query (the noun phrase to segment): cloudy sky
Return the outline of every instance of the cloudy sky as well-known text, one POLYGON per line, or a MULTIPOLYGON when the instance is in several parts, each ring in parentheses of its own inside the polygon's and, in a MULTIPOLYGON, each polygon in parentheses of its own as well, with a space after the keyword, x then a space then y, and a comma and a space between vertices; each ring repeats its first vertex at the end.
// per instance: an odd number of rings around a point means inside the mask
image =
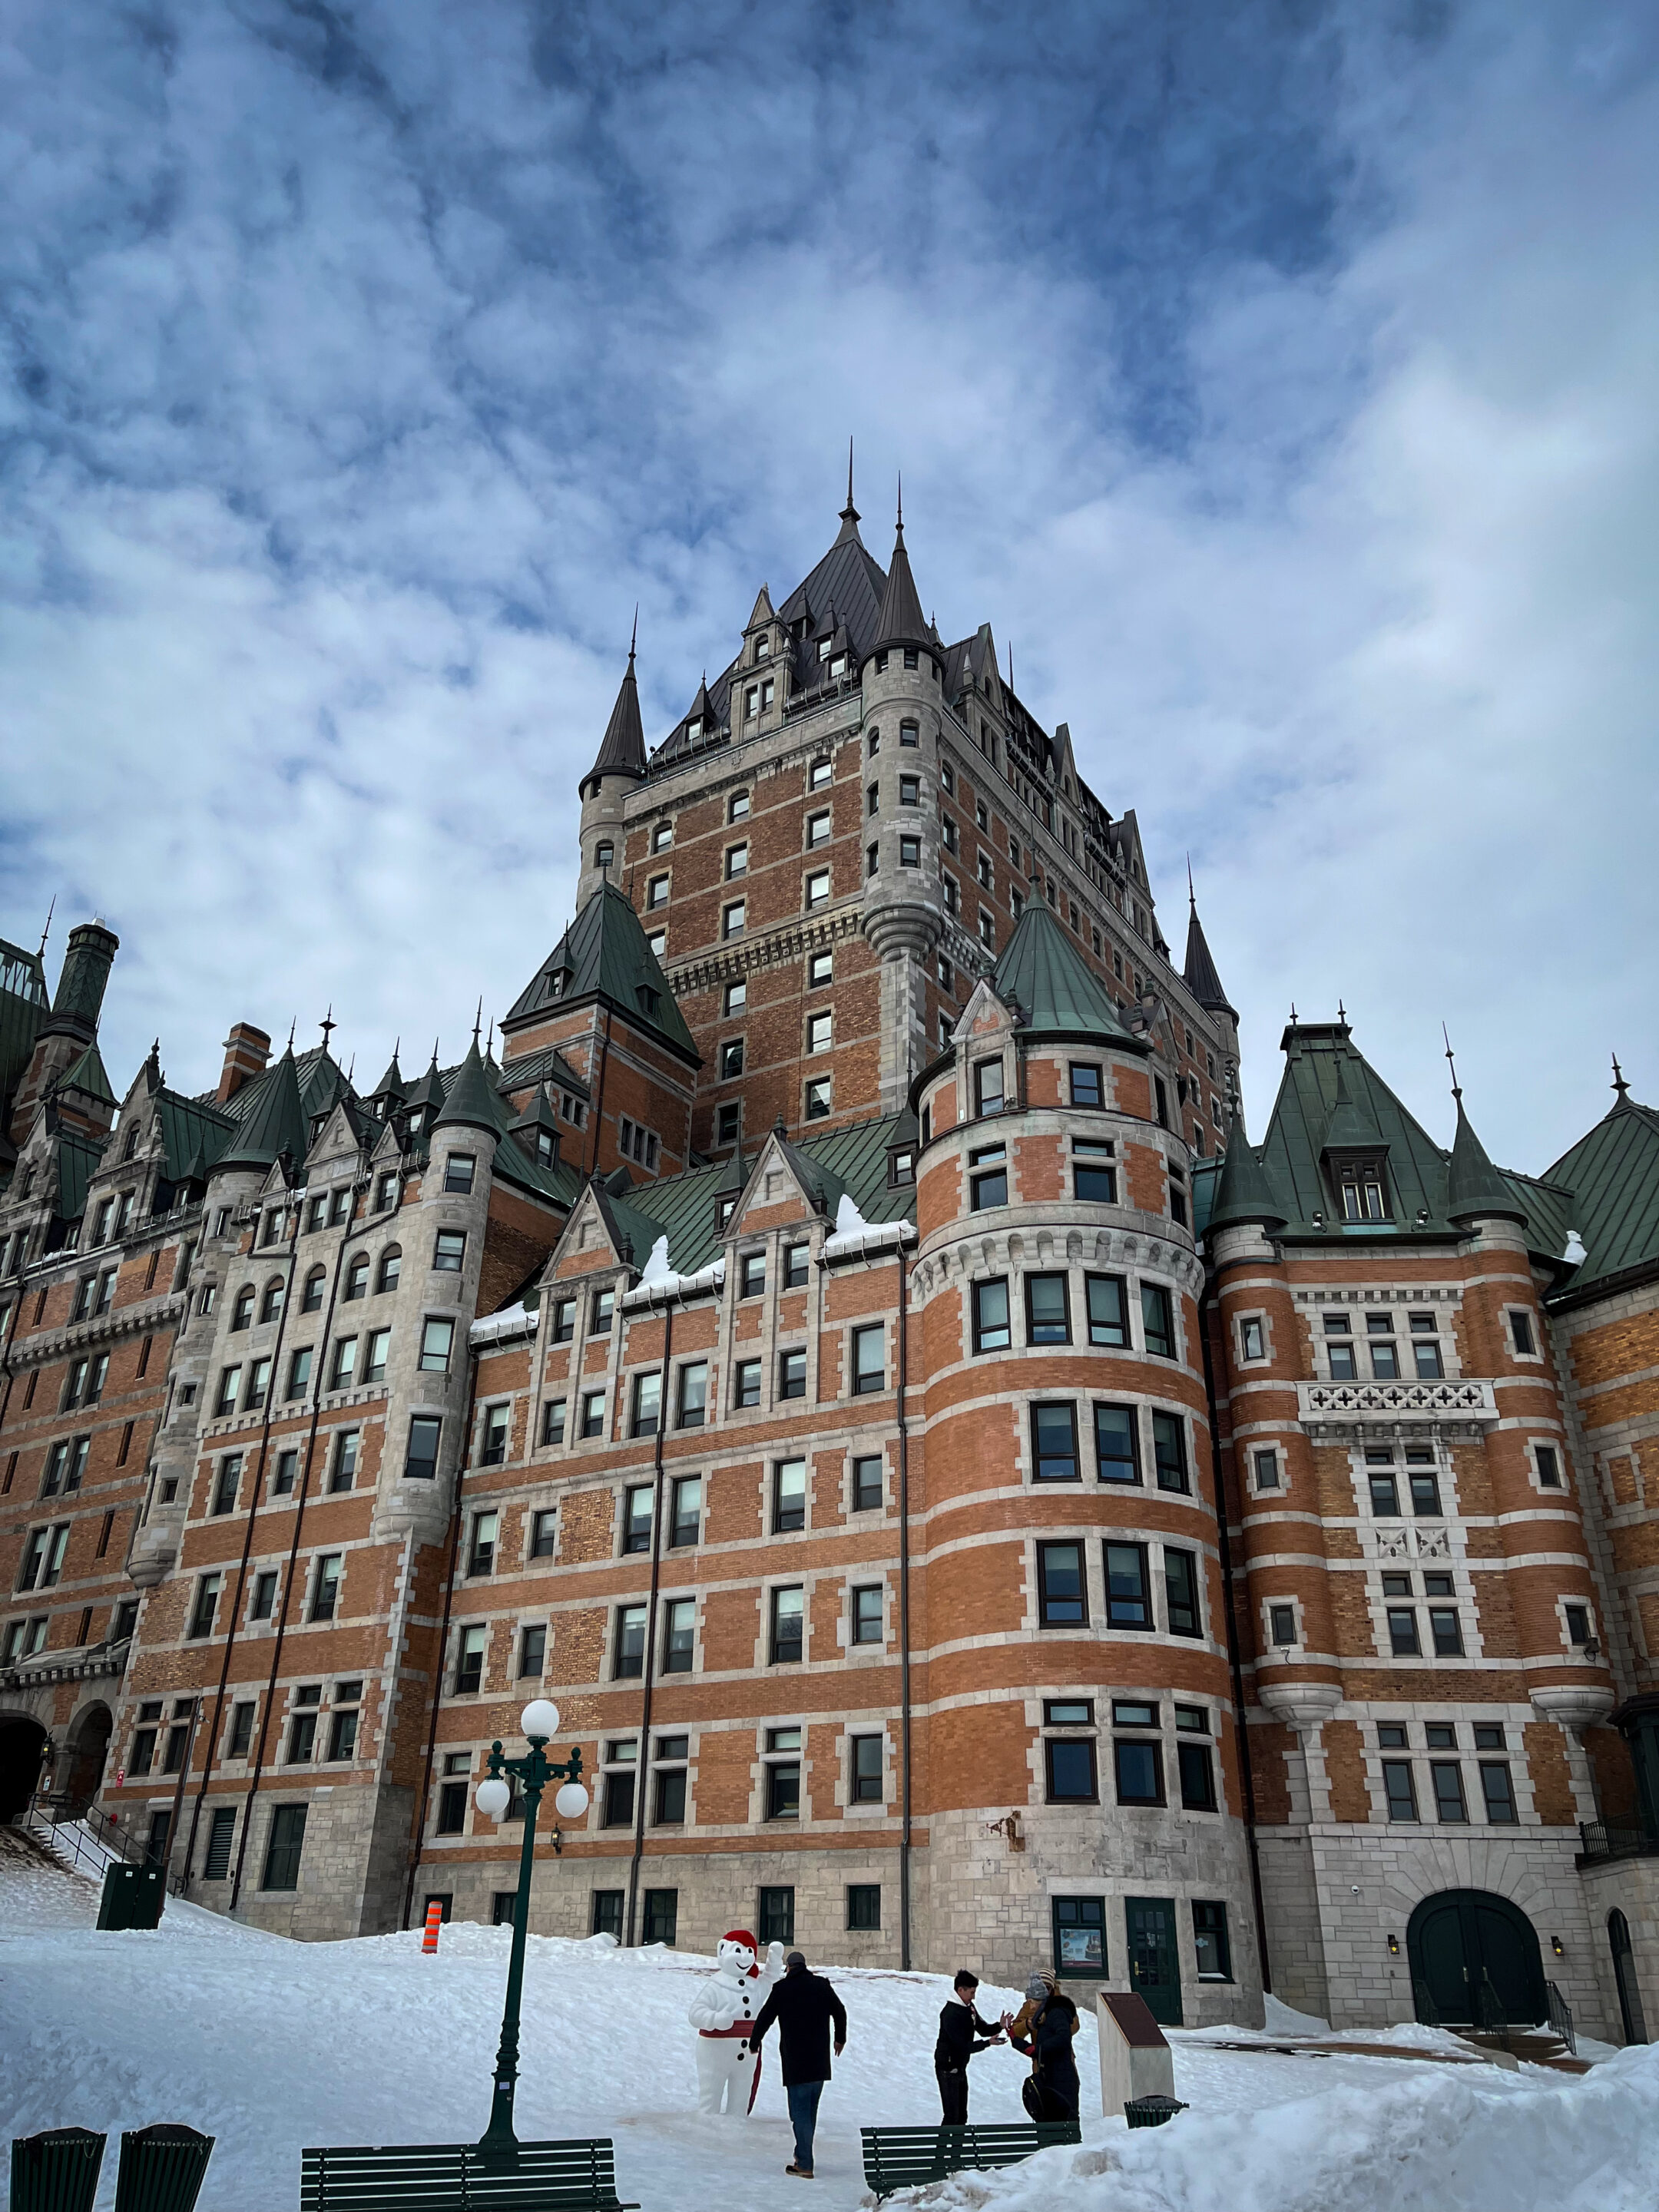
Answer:
POLYGON ((100 911, 123 937, 104 1042, 119 1089, 157 1030, 173 1081, 210 1085, 233 1019, 311 1039, 328 1004, 371 1080, 401 1032, 407 1064, 515 996, 570 908, 574 783, 603 730, 638 599, 647 734, 654 743, 731 651, 760 581, 787 591, 831 538, 853 434, 866 539, 884 560, 896 469, 921 593, 949 636, 989 619, 1036 712, 1069 723, 1091 781, 1112 811, 1139 810, 1167 933, 1181 945, 1187 851, 1222 975, 1244 1015, 1247 1099, 1260 1130, 1285 1011, 1351 1012, 1358 1042, 1443 1140, 1449 1137, 1439 1024, 1449 1024, 1475 1122, 1506 1163, 1540 1169, 1606 1108, 1608 1052, 1659 1103, 1655 1008, 1659 19, 1638 1, 1026 0, 1024 6, 544 0, 5 0, 0 44, 0 933, 24 940, 100 911))

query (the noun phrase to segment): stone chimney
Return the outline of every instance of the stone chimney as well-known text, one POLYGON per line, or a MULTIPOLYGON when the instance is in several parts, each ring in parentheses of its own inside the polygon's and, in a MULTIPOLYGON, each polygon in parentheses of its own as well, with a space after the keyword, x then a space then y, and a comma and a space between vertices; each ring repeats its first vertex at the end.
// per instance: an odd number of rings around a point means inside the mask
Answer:
POLYGON ((216 1098, 222 1104, 228 1101, 246 1083, 264 1072, 269 1063, 271 1041, 269 1035, 251 1024, 241 1022, 234 1024, 225 1043, 225 1057, 216 1098))

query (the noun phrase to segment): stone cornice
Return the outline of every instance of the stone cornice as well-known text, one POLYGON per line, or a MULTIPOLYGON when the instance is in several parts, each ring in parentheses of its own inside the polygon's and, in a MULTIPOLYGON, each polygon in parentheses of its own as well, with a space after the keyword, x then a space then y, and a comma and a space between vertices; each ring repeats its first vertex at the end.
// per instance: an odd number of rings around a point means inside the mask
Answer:
POLYGON ((677 999, 798 957, 811 950, 823 949, 860 933, 861 898, 842 902, 812 916, 799 917, 761 933, 747 933, 666 970, 667 980, 677 999))
POLYGON ((9 1348, 4 1360, 0 1362, 0 1373, 25 1371, 81 1351, 112 1344, 132 1335, 153 1332, 167 1323, 182 1321, 187 1307, 187 1296, 181 1289, 112 1310, 106 1314, 30 1336, 9 1348))

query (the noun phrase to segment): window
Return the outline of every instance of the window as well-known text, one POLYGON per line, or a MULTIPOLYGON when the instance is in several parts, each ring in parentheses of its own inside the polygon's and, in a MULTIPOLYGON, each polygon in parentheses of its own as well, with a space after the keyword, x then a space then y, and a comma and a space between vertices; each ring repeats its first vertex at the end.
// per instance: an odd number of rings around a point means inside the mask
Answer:
POLYGON ((1258 1492, 1277 1491, 1281 1487, 1279 1462, 1276 1449, 1262 1449, 1253 1452, 1252 1458, 1255 1484, 1258 1492))
POLYGON ((1079 1201, 1109 1204, 1116 1203, 1116 1183, 1113 1144, 1109 1141, 1074 1139, 1073 1144, 1074 1194, 1079 1201))
POLYGON ((233 1706, 225 1756, 230 1759, 242 1759, 247 1756, 252 1746, 256 1706, 252 1701, 236 1702, 233 1706))
POLYGON ((337 1437, 332 1468, 328 1486, 331 1493, 349 1491, 354 1486, 361 1443, 361 1432, 354 1428, 339 1431, 337 1437))
POLYGON ((885 1331, 883 1324, 855 1328, 852 1333, 852 1362, 853 1395, 871 1395, 885 1389, 885 1331))
POLYGON ((852 1510, 880 1510, 884 1502, 883 1459, 880 1455, 855 1456, 852 1465, 852 1510))
POLYGON ((404 1472, 407 1479, 428 1480, 435 1478, 441 1429, 441 1416, 416 1415, 410 1418, 408 1448, 404 1472))
POLYGON ((999 1058, 976 1062, 974 1070, 975 1109, 977 1116, 982 1117, 1003 1112, 1006 1103, 1003 1061, 999 1058))
POLYGON ((319 1555, 315 1564, 311 1602, 307 1618, 313 1622, 331 1620, 336 1616, 343 1555, 338 1552, 319 1555))
POLYGON ((756 1358, 736 1362, 733 1371, 733 1406, 738 1408, 759 1407, 761 1400, 762 1362, 756 1358))
POLYGON ((880 1585, 858 1586, 852 1591, 851 1640, 854 1644, 881 1644, 884 1642, 884 1593, 880 1585))
POLYGON ((1070 1401, 1033 1404, 1031 1409, 1032 1463, 1034 1478, 1040 1481, 1076 1481, 1081 1480, 1077 1444, 1076 1407, 1070 1401))
MULTIPOLYGON (((621 1890, 596 1890, 592 1892, 592 1933, 611 1936, 620 1942, 623 1931, 623 1913, 625 1893, 621 1890)), ((649 1900, 665 1896, 675 1897, 677 1893, 652 1891, 646 1893, 648 1911, 649 1900)))
POLYGON ((1202 1633, 1200 1609, 1197 1555, 1190 1552, 1166 1547, 1164 1552, 1167 1626, 1170 1633, 1196 1638, 1202 1633))
POLYGON ((889 1150, 889 1187, 908 1186, 914 1183, 915 1155, 913 1147, 901 1146, 889 1150))
POLYGON ((1218 1901, 1193 1900, 1192 1907, 1195 1961, 1200 1981, 1228 1981, 1231 1980, 1230 1948, 1225 1903, 1218 1901))
MULTIPOLYGON (((253 1286, 249 1285, 240 1292, 234 1303, 230 1327, 233 1331, 246 1330, 252 1323, 257 1295, 253 1286)), ((88 1309, 95 1279, 88 1277, 82 1284, 73 1319, 82 1319, 88 1309)))
MULTIPOLYGON (((724 870, 726 879, 730 880, 747 874, 749 848, 745 841, 732 846, 726 850, 724 870)), ((653 898, 653 903, 665 902, 667 878, 654 878, 651 888, 654 894, 659 884, 662 887, 661 898, 653 898)))
POLYGON ((1391 1314, 1367 1314, 1368 1339, 1374 1380, 1399 1380, 1399 1363, 1398 1348, 1393 1338, 1393 1322, 1391 1314))
POLYGON ((645 1484, 628 1487, 624 1492, 622 1539, 622 1549, 624 1555, 647 1553, 650 1550, 653 1512, 653 1486, 645 1484))
POLYGON ((384 1381, 386 1377, 391 1334, 390 1329, 384 1328, 369 1333, 365 1340, 365 1362, 361 1380, 366 1384, 384 1381))
POLYGON ((872 1932, 880 1929, 880 1886, 872 1884, 849 1884, 847 1889, 847 1927, 849 1932, 872 1932))
MULTIPOLYGON (((601 1825, 605 1827, 631 1826, 634 1820, 637 1771, 632 1767, 605 1771, 604 1778, 601 1825)), ((611 1743, 608 1747, 609 1756, 636 1758, 636 1747, 631 1742, 624 1744, 611 1743)))
POLYGON ((1510 1309, 1509 1317, 1513 1350, 1518 1357, 1535 1357, 1536 1348, 1530 1316, 1524 1310, 1510 1309))
POLYGON ((727 984, 724 994, 723 1012, 728 1018, 743 1012, 746 1006, 746 981, 738 981, 727 984))
POLYGON ((1331 1379, 1339 1381, 1357 1379, 1356 1348, 1347 1340, 1351 1334, 1351 1322, 1346 1316, 1326 1314, 1323 1322, 1326 1348, 1331 1379))
POLYGON ((833 980, 833 954, 828 951, 812 953, 808 959, 807 985, 810 989, 830 985, 833 980))
POLYGON ((1146 1550, 1144 1544, 1109 1542, 1104 1545, 1108 1626, 1121 1628, 1152 1628, 1152 1621, 1146 1550))
POLYGON ((435 1272, 461 1272, 465 1243, 465 1232, 440 1230, 436 1234, 433 1265, 435 1272))
POLYGON ((721 934, 723 939, 729 940, 744 933, 746 916, 745 902, 739 900, 726 905, 722 911, 721 934))
POLYGON ((1213 1811, 1218 1809, 1211 1747, 1202 1743, 1180 1743, 1177 1747, 1177 1763, 1182 1808, 1189 1810, 1213 1811))
POLYGON ((453 1349, 455 1324, 452 1318, 429 1318, 423 1324, 418 1365, 422 1371, 447 1372, 453 1349))
POLYGON ((1162 1806, 1164 1800, 1161 1745, 1154 1740, 1115 1739, 1113 1747, 1117 1802, 1121 1805, 1162 1806))
POLYGON ((1431 1762, 1430 1770, 1435 1797, 1437 1819, 1442 1822, 1466 1824, 1468 1818, 1463 1788, 1461 1765, 1455 1762, 1431 1762))
POLYGON ((613 1323, 615 1292, 613 1287, 595 1291, 591 1304, 587 1334, 592 1336, 610 1334, 613 1323))
POLYGON ((557 1518, 556 1509, 543 1509, 534 1511, 531 1520, 531 1538, 528 1555, 532 1559, 553 1557, 556 1550, 557 1518))
POLYGON ((477 1512, 472 1516, 471 1539, 466 1568, 468 1576, 488 1575, 493 1571, 500 1525, 500 1511, 490 1510, 477 1512))
POLYGON ((805 1459, 793 1459, 777 1463, 774 1470, 773 1533, 787 1533, 803 1529, 806 1523, 806 1464, 805 1459))
POLYGON ((1172 1304, 1169 1291, 1159 1285, 1144 1282, 1140 1285, 1141 1314, 1146 1350, 1156 1355, 1171 1358, 1176 1357, 1172 1304))
MULTIPOLYGON (((235 1412, 240 1391, 242 1370, 239 1364, 222 1370, 219 1390, 215 1409, 216 1419, 225 1417, 235 1412)), ((79 1364, 84 1369, 85 1362, 79 1364)), ((70 1403, 76 1402, 71 1396, 70 1403)))
POLYGON ((806 1354, 804 1349, 783 1352, 780 1356, 779 1396, 783 1399, 803 1398, 806 1395, 806 1354))
MULTIPOLYGON (((918 724, 910 720, 901 720, 899 743, 902 747, 916 748, 919 744, 918 724)), ((917 665, 916 653, 913 648, 905 648, 905 667, 914 667, 917 665)))
POLYGON ((1273 1645, 1282 1650, 1294 1646, 1297 1640, 1295 1607, 1291 1603, 1275 1603, 1268 1607, 1269 1636, 1273 1645))
POLYGON ((708 1386, 708 1364, 703 1360, 683 1364, 678 1370, 677 1425, 682 1429, 701 1426, 705 1424, 708 1386))
MULTIPOLYGON (((1421 1648, 1415 1608, 1389 1607, 1387 1611, 1391 1656, 1419 1656, 1421 1648)), ((1409 1582, 1408 1577, 1398 1578, 1409 1582)))
POLYGON ((1422 1455, 1407 1451, 1408 1483, 1411 1493, 1413 1515, 1419 1516, 1441 1517, 1442 1509, 1437 1476, 1432 1468, 1425 1469, 1412 1463, 1422 1455))
POLYGON ((317 1267, 311 1270, 307 1276, 303 1291, 301 1310, 303 1314, 320 1310, 324 1303, 327 1273, 322 1267, 317 1267))
POLYGON ((805 1118, 808 1120, 829 1117, 832 1105, 832 1090, 831 1079, 826 1076, 811 1079, 805 1085, 804 1098, 805 1118))
MULTIPOLYGON (((192 1641, 205 1638, 212 1634, 222 1578, 218 1571, 202 1576, 198 1581, 186 1637, 192 1641)), ((54 1574, 47 1578, 55 1581, 54 1574)), ((61 1546, 58 1555, 61 1559, 61 1546)))
POLYGON ((1084 1578, 1082 1547, 1077 1542, 1040 1542, 1036 1547, 1038 1577, 1038 1614, 1041 1626, 1086 1626, 1088 1619, 1086 1592, 1084 1578))
POLYGON ((1562 1607, 1570 1644, 1575 1647, 1583 1647, 1591 1641, 1589 1614, 1588 1607, 1582 1604, 1568 1603, 1562 1607))
POLYGON ((692 1598, 669 1601, 665 1607, 665 1635, 662 1662, 664 1674, 690 1673, 693 1665, 696 1605, 692 1598))
MULTIPOLYGON (((1460 1620, 1455 1606, 1441 1607, 1431 1605, 1428 1611, 1434 1655, 1437 1656, 1462 1656, 1464 1650, 1460 1620)), ((1451 1593, 1452 1579, 1449 1575, 1427 1574, 1425 1577, 1425 1594, 1431 1597, 1451 1593)))
POLYGON ((386 1294, 395 1291, 399 1281, 401 1267, 401 1249, 394 1245, 386 1249, 380 1258, 377 1279, 377 1294, 386 1294))
MULTIPOLYGON (((1444 1373, 1441 1346, 1437 1340, 1413 1337, 1412 1346, 1416 1378, 1421 1380, 1442 1379, 1444 1373)), ((1415 1329, 1420 1318, 1432 1324, 1433 1316, 1412 1316, 1412 1328, 1415 1329)))
POLYGON ((828 904, 831 896, 831 878, 830 870, 819 870, 812 872, 805 879, 804 899, 805 910, 811 911, 828 904))
POLYGON ((643 1674, 647 1608, 643 1606, 627 1606, 617 1608, 613 1671, 615 1679, 639 1678, 643 1674))
POLYGON ((1070 1063, 1068 1067, 1071 1104, 1075 1108, 1100 1108, 1103 1103, 1101 1065, 1091 1063, 1070 1063))
POLYGON ((1062 1978, 1103 1977, 1108 1972, 1104 1924, 1105 1905, 1103 1898, 1060 1898, 1052 1899, 1054 1970, 1062 1978))
POLYGON ((1063 1273, 1028 1274, 1025 1279, 1027 1334, 1029 1345, 1064 1344, 1071 1342, 1067 1279, 1063 1273))
POLYGON ((1481 1762, 1480 1771, 1486 1820, 1492 1825, 1513 1825, 1518 1819, 1508 1764, 1481 1762))
POLYGON ((902 835, 899 839, 899 863, 902 867, 920 868, 921 862, 921 842, 920 837, 913 835, 902 835))
POLYGON ((630 1433, 635 1437, 656 1435, 660 1423, 662 1376, 659 1370, 635 1376, 633 1382, 630 1433))
POLYGON ((817 790, 827 787, 831 781, 833 771, 832 760, 828 757, 821 757, 811 763, 809 769, 808 790, 817 790))
POLYGON ((804 1626, 804 1587, 799 1585, 774 1589, 771 1594, 770 1662, 774 1664, 799 1662, 803 1657, 804 1626))
POLYGON ((260 1887, 267 1892, 297 1892, 307 1809, 305 1803, 276 1806, 273 1811, 260 1887))
POLYGON ((329 1387, 331 1391, 340 1391, 350 1389, 355 1382, 357 1342, 356 1336, 337 1340, 329 1387))
POLYGON ((1240 1358, 1245 1361, 1258 1361, 1266 1358, 1267 1352, 1263 1319, 1258 1316, 1247 1316, 1238 1322, 1240 1358))
POLYGON ((274 1615, 279 1577, 275 1571, 264 1571, 255 1576, 250 1603, 250 1620, 254 1621, 270 1620, 274 1615))
POLYGON ((1388 1219, 1390 1214, 1382 1160, 1378 1158, 1353 1158, 1338 1162, 1337 1171, 1342 1218, 1348 1222, 1388 1219))
POLYGON ((1008 1184, 1006 1146, 1000 1144, 979 1148, 969 1154, 971 1210, 983 1210, 1008 1204, 1008 1184))
POLYGON ((1539 1484, 1541 1487, 1559 1488, 1563 1486, 1559 1457, 1554 1447, 1540 1443, 1534 1445, 1534 1456, 1539 1484))
POLYGON ((228 1454, 220 1463, 213 1487, 210 1512, 213 1516, 228 1515, 235 1510, 243 1463, 242 1453, 228 1454))
POLYGON ((1095 1802, 1098 1798, 1095 1746, 1088 1738, 1045 1738, 1046 1793, 1048 1802, 1095 1802))
POLYGON ((785 1248, 785 1270, 784 1288, 797 1289, 805 1287, 809 1279, 811 1255, 811 1247, 804 1243, 790 1244, 785 1248))
POLYGON ((602 1438, 605 1432, 605 1393, 601 1389, 585 1393, 581 1396, 580 1436, 584 1439, 602 1438))
POLYGON ((744 1041, 740 1037, 724 1041, 718 1047, 718 1062, 719 1078, 721 1081, 734 1079, 743 1074, 744 1061, 744 1041))
POLYGON ((726 817, 728 824, 734 824, 748 817, 750 811, 750 795, 747 790, 732 793, 728 800, 726 817))
POLYGON ((286 1448, 277 1454, 270 1485, 271 1493, 275 1496, 291 1494, 296 1486, 300 1455, 297 1448, 286 1448))
MULTIPOLYGON (((471 1193, 474 1185, 476 1162, 475 1156, 453 1152, 447 1158, 443 1185, 444 1192, 466 1194, 471 1193)), ((367 1261, 362 1263, 367 1272, 367 1261)))
MULTIPOLYGON (((330 1763, 347 1763, 355 1759, 360 1714, 356 1709, 336 1709, 331 1717, 327 1757, 330 1763)), ((337 1705, 341 1692, 337 1691, 337 1705)))
POLYGON ((1185 1493, 1191 1490, 1183 1421, 1176 1415, 1154 1410, 1152 1419, 1157 1483, 1158 1489, 1185 1493))
POLYGON ((1010 1348, 1012 1341, 1007 1279, 1000 1278, 974 1284, 972 1292, 973 1313, 973 1348, 975 1353, 1010 1348))

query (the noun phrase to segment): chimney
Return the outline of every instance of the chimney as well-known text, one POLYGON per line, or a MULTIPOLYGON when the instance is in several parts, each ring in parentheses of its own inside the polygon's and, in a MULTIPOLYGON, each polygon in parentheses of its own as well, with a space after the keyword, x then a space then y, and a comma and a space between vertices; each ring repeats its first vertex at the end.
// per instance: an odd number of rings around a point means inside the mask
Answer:
POLYGON ((225 1058, 216 1097, 220 1104, 228 1102, 246 1083, 264 1072, 269 1063, 271 1041, 269 1035, 249 1023, 240 1022, 234 1024, 225 1042, 225 1058))
POLYGON ((35 1036, 32 1057, 16 1091, 9 1126, 11 1142, 23 1142, 40 1102, 96 1038, 101 1004, 119 938, 99 920, 71 930, 52 1011, 35 1036))

